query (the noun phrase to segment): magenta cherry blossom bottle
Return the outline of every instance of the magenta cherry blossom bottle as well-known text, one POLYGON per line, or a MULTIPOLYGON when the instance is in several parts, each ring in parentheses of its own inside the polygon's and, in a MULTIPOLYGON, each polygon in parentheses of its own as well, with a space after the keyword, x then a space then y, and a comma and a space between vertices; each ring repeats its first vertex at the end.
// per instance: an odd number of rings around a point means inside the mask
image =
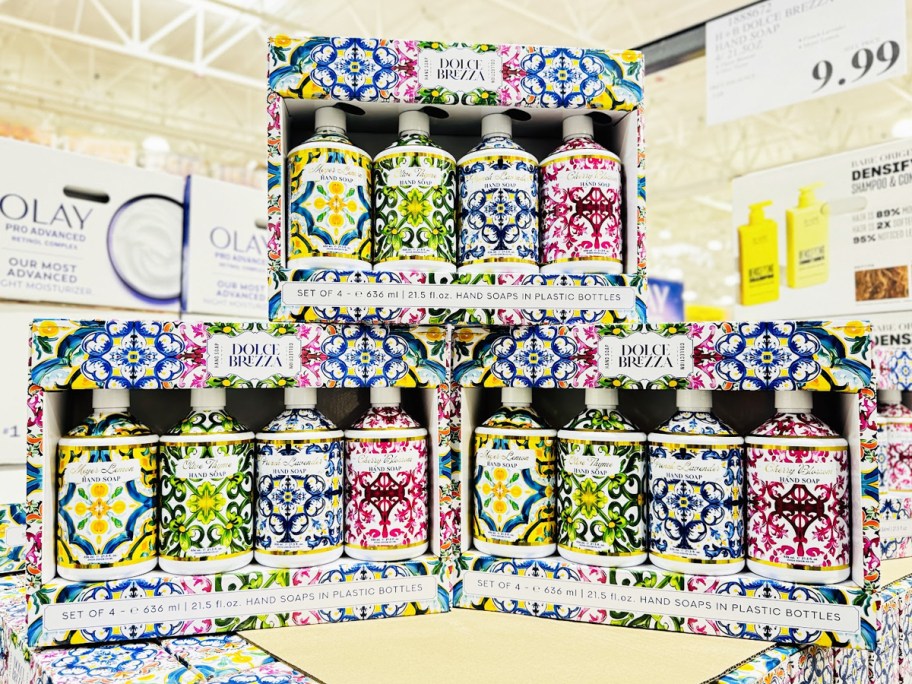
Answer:
POLYGON ((422 555, 428 547, 428 431, 400 407, 400 388, 372 387, 370 391, 371 408, 344 434, 346 439, 344 548, 347 555, 358 560, 389 561, 410 559, 422 555))
POLYGON ((594 140, 593 119, 587 115, 571 115, 563 121, 563 144, 541 162, 542 218, 542 273, 601 273, 618 274, 622 272, 623 246, 623 232, 621 214, 621 163, 618 157, 594 140))
POLYGON ((812 395, 803 391, 782 391, 775 394, 776 414, 747 436, 747 562, 749 569, 759 575, 777 580, 830 585, 850 577, 849 478, 847 441, 812 414, 812 395))
POLYGON ((881 488, 891 494, 899 494, 905 496, 912 496, 912 411, 903 405, 901 391, 897 389, 878 389, 878 443, 880 448, 881 488))

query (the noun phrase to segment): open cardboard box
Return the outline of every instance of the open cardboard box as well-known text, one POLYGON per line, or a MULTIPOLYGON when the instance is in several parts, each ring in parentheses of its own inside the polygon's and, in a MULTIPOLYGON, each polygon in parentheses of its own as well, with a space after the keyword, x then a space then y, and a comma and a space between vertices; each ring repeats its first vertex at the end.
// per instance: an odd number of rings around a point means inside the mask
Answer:
POLYGON ((267 143, 270 301, 270 320, 427 324, 458 323, 500 324, 632 321, 645 321, 645 151, 643 133, 643 58, 640 52, 506 45, 473 45, 399 40, 320 37, 301 39, 277 36, 270 39, 267 143), (425 105, 435 108, 431 137, 458 159, 480 141, 480 119, 487 114, 510 111, 515 117, 514 138, 540 160, 561 143, 561 120, 584 108, 598 113, 596 139, 618 155, 622 161, 624 244, 623 275, 544 276, 511 274, 467 276, 312 269, 291 271, 286 268, 287 199, 286 158, 288 151, 312 135, 315 109, 336 102, 348 113, 348 130, 353 143, 374 156, 397 139, 399 112, 425 105), (481 68, 455 76, 444 68, 448 61, 468 58, 477 61, 481 68))
POLYGON ((459 404, 459 439, 462 519, 461 532, 464 570, 454 589, 454 606, 573 620, 803 644, 873 648, 876 638, 880 552, 878 521, 875 410, 869 343, 870 327, 860 323, 786 322, 778 323, 693 323, 637 325, 548 326, 507 330, 471 328, 454 331, 454 381, 462 386, 459 404), (716 413, 745 435, 772 415, 773 389, 803 389, 815 391, 815 412, 848 440, 850 457, 851 578, 839 584, 820 586, 765 579, 747 571, 727 576, 688 575, 666 571, 647 564, 624 568, 604 568, 570 563, 557 556, 534 560, 492 557, 472 548, 470 530, 473 429, 499 406, 499 386, 532 386, 533 402, 553 428, 561 426, 582 409, 582 388, 600 386, 621 388, 620 409, 646 432, 674 412, 674 389, 692 388, 713 390, 716 413), (654 342, 659 338, 671 351, 666 368, 626 366, 622 374, 616 361, 621 342, 654 342), (789 373, 790 364, 800 360, 813 370, 798 384, 789 373), (796 334, 817 344, 797 345, 796 334))
POLYGON ((96 643, 447 611, 450 604, 449 572, 458 555, 454 530, 455 492, 450 479, 448 359, 450 334, 444 328, 419 328, 409 331, 346 325, 37 320, 32 329, 31 380, 29 395, 27 512, 28 634, 30 646, 96 643), (187 412, 190 387, 217 386, 228 387, 228 410, 254 431, 282 411, 282 386, 318 386, 318 407, 344 428, 366 410, 369 385, 395 385, 403 388, 403 406, 429 430, 429 513, 430 547, 427 554, 410 561, 379 563, 342 558, 328 565, 288 570, 267 568, 254 563, 235 571, 209 575, 180 576, 154 571, 130 580, 71 582, 55 575, 56 448, 59 437, 91 411, 90 388, 130 387, 132 413, 155 430, 165 430, 187 412), (285 351, 269 366, 232 366, 225 351, 232 342, 277 343, 285 351))

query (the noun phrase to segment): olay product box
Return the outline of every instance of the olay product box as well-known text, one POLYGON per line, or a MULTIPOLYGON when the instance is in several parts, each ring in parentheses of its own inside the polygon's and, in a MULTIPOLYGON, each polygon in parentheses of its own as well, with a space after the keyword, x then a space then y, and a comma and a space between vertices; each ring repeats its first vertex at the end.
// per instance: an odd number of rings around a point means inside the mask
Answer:
MULTIPOLYGON (((465 328, 454 331, 454 384, 458 385, 459 432, 463 570, 454 589, 454 606, 553 618, 782 642, 871 649, 875 647, 880 559, 877 440, 868 325, 857 323, 809 322, 747 323, 719 322, 636 325, 541 326, 506 329, 465 328), (627 567, 601 567, 560 557, 522 558, 492 555, 475 548, 472 521, 479 507, 508 519, 518 512, 487 500, 500 497, 509 504, 507 493, 542 484, 522 478, 512 481, 507 465, 500 474, 506 481, 472 484, 481 470, 475 448, 476 426, 497 422, 501 388, 531 388, 533 406, 548 426, 559 429, 582 411, 584 388, 617 388, 621 413, 632 421, 643 437, 674 413, 675 389, 712 390, 713 410, 742 437, 772 417, 774 394, 788 390, 811 390, 814 414, 847 441, 847 517, 833 523, 845 531, 849 566, 833 566, 849 578, 830 585, 771 579, 746 570, 730 574, 690 574, 663 569, 648 562, 627 567)), ((709 531, 686 523, 695 504, 689 494, 667 504, 668 522, 695 546, 709 531)), ((584 482, 563 506, 561 516, 580 507, 599 508, 599 491, 584 482)), ((729 538, 739 539, 750 522, 732 505, 729 538)), ((617 535, 632 532, 633 520, 625 513, 611 525, 617 535)), ((624 470, 611 480, 626 493, 637 474, 624 470)), ((656 497, 632 493, 631 506, 638 509, 656 497)), ((656 533, 650 507, 648 540, 656 533)), ((581 540, 588 531, 581 526, 572 530, 581 540)), ((795 498, 796 511, 812 501, 795 498)), ((715 506, 712 515, 724 514, 724 507, 715 506)), ((522 448, 509 456, 521 460, 522 448)), ((531 523, 524 530, 541 531, 531 523)))
POLYGON ((189 176, 186 181, 185 204, 183 286, 181 297, 183 313, 224 316, 232 318, 265 318, 267 314, 266 280, 263 275, 263 265, 266 259, 268 237, 261 190, 198 176, 189 176))
MULTIPOLYGON (((267 140, 269 251, 269 316, 271 320, 427 324, 458 323, 492 324, 645 321, 645 146, 643 132, 643 58, 641 52, 596 49, 318 36, 297 39, 279 34, 270 39, 268 49, 267 140), (314 133, 315 109, 335 104, 348 114, 348 134, 351 142, 367 154, 357 153, 364 172, 372 157, 397 140, 397 115, 406 110, 423 108, 435 117, 431 125, 431 139, 457 159, 481 141, 481 119, 487 114, 507 112, 514 117, 513 140, 541 161, 562 143, 562 120, 569 115, 589 112, 599 116, 593 136, 620 161, 620 232, 623 242, 616 275, 597 272, 551 274, 511 272, 446 273, 405 270, 357 270, 340 262, 372 262, 362 254, 331 258, 325 266, 289 267, 292 224, 288 205, 297 204, 288 170, 289 153, 314 133)), ((316 201, 323 208, 355 202, 369 213, 372 201, 364 186, 345 194, 342 182, 334 195, 331 184, 316 201)), ((601 196, 581 201, 591 208, 605 204, 601 196)), ((487 222, 487 209, 479 208, 478 222, 487 222)), ((490 199, 490 212, 504 203, 490 199)), ((525 203, 538 210, 537 199, 525 203)))
MULTIPOLYGON (((29 645, 34 647, 121 641, 229 632, 234 630, 444 612, 450 607, 450 575, 458 561, 456 526, 458 491, 451 477, 448 374, 450 347, 448 330, 438 327, 403 329, 346 325, 267 323, 213 323, 57 320, 37 322, 32 327, 31 383, 28 396, 28 536, 27 551, 29 645), (156 569, 128 580, 67 581, 57 573, 57 454, 59 438, 91 412, 91 389, 130 389, 130 412, 159 435, 185 416, 191 388, 227 387, 228 411, 252 430, 258 430, 283 410, 283 389, 290 386, 318 388, 317 407, 339 426, 347 427, 364 409, 372 386, 401 388, 403 406, 427 429, 428 483, 427 520, 428 551, 412 560, 389 562, 362 561, 346 556, 325 565, 298 569, 276 569, 252 563, 232 572, 174 576, 156 569)), ((204 506, 202 488, 192 506, 204 506)), ((210 506, 216 494, 207 493, 205 506, 210 506)), ((113 521, 102 514, 99 526, 113 521)))
POLYGON ((183 214, 183 178, 163 174, 4 138, 0 140, 0 152, 5 162, 0 175, 0 251, 3 255, 0 288, 3 299, 147 310, 175 313, 179 310, 181 283, 181 253, 183 214))

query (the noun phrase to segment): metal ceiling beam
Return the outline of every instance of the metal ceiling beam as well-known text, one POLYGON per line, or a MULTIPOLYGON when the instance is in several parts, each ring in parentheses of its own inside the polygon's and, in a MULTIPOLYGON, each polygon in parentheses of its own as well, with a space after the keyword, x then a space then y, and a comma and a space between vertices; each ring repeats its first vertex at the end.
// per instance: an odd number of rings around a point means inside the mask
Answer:
POLYGON ((747 3, 735 10, 721 14, 706 21, 642 45, 636 48, 644 53, 645 60, 649 75, 659 71, 705 56, 706 43, 705 39, 706 25, 710 22, 740 11, 748 7, 759 4, 765 0, 757 0, 747 3))

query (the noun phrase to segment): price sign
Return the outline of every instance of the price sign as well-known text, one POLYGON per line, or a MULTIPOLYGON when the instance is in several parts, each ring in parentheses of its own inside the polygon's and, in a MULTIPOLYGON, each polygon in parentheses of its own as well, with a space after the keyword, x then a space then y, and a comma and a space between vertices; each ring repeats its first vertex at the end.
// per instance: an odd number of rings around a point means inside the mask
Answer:
POLYGON ((903 75, 907 72, 906 0, 767 0, 706 24, 707 82, 707 123, 712 125, 811 99, 844 92, 854 88, 903 75))

